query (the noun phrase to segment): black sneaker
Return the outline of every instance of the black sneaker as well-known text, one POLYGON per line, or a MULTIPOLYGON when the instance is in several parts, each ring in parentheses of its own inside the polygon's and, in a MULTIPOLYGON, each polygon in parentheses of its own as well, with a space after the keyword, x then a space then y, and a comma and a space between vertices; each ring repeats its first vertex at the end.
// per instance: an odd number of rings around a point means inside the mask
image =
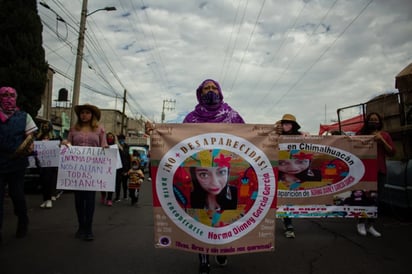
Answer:
POLYGON ((85 237, 85 233, 82 229, 78 229, 75 234, 75 238, 80 239, 82 239, 82 241, 85 237))
POLYGON ((94 239, 94 237, 93 233, 89 232, 91 233, 86 233, 83 239, 86 241, 93 241, 94 239))
POLYGON ((16 238, 22 238, 26 237, 28 230, 28 224, 29 222, 27 217, 21 217, 23 218, 19 218, 18 221, 16 233, 16 238))
POLYGON ((226 266, 228 262, 227 256, 226 256, 219 255, 215 257, 215 262, 220 266, 226 266))
POLYGON ((199 266, 199 274, 209 274, 210 272, 210 265, 206 263, 201 263, 199 266))

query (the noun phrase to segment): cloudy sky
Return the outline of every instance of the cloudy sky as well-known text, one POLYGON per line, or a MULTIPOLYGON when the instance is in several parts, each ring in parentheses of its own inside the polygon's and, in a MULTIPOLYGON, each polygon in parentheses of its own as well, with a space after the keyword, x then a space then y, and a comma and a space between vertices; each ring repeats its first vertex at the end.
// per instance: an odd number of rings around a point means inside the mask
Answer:
MULTIPOLYGON (((127 90, 126 115, 161 122, 161 111, 165 109, 165 122, 180 123, 196 104, 195 90, 204 79, 211 78, 220 82, 226 101, 243 116, 247 123, 273 123, 281 118, 284 113, 295 114, 304 131, 318 134, 320 124, 328 123, 337 118, 336 110, 342 107, 363 103, 380 94, 395 92, 395 76, 412 61, 412 5, 410 0, 204 0, 88 0, 88 13, 107 6, 116 6, 116 11, 100 11, 88 16, 80 94, 80 103, 91 103, 105 109, 114 108, 122 111, 123 91, 127 90)), ((38 4, 38 11, 43 23, 43 41, 47 61, 56 72, 54 79, 54 96, 55 100, 59 89, 66 88, 71 99, 82 0, 38 0, 50 8, 38 4)), ((344 115, 356 115, 347 111, 344 115)))

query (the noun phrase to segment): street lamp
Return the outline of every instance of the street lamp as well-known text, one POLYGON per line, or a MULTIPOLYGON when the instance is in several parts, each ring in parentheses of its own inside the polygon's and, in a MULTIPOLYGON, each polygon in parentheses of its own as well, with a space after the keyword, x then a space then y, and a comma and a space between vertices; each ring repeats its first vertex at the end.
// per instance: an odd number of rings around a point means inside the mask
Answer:
POLYGON ((114 7, 107 7, 99 9, 89 13, 87 13, 87 4, 88 0, 83 0, 82 8, 80 25, 78 41, 77 53, 76 58, 75 71, 73 89, 73 96, 72 101, 71 116, 70 125, 73 126, 76 119, 74 110, 74 106, 78 105, 79 103, 80 90, 81 76, 83 56, 84 42, 86 26, 86 18, 96 12, 104 10, 107 11, 113 11, 117 9, 114 7))

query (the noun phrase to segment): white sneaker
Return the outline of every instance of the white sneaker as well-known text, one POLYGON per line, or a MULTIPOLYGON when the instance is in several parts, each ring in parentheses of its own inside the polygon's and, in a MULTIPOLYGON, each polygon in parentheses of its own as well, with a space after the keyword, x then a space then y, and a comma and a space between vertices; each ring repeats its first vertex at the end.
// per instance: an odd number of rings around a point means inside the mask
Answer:
POLYGON ((52 201, 51 200, 47 200, 45 206, 47 208, 52 208, 52 201))
POLYGON ((286 230, 285 233, 285 237, 288 238, 293 239, 295 238, 295 234, 293 230, 286 230))
POLYGON ((372 235, 375 237, 380 237, 382 236, 381 233, 379 233, 373 226, 369 226, 371 227, 368 227, 367 231, 372 235))
POLYGON ((365 223, 358 223, 357 226, 357 230, 360 235, 365 236, 367 235, 366 226, 365 228, 365 223))
POLYGON ((56 196, 51 196, 51 200, 54 201, 56 201, 56 199, 57 201, 56 196))
POLYGON ((46 201, 44 201, 40 206, 40 208, 45 208, 46 206, 46 201))

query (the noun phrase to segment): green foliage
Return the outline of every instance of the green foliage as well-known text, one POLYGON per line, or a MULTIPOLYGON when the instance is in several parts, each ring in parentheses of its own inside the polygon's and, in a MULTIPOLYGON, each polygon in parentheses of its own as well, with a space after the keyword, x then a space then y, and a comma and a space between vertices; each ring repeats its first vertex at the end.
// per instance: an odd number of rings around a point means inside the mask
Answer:
POLYGON ((42 26, 40 18, 37 13, 37 7, 36 0, 0 0, 0 18, 2 18, 0 25, 0 86, 11 86, 17 89, 18 95, 18 105, 33 117, 37 117, 37 112, 41 106, 41 97, 44 92, 46 83, 48 65, 45 60, 45 53, 42 44, 42 26))

